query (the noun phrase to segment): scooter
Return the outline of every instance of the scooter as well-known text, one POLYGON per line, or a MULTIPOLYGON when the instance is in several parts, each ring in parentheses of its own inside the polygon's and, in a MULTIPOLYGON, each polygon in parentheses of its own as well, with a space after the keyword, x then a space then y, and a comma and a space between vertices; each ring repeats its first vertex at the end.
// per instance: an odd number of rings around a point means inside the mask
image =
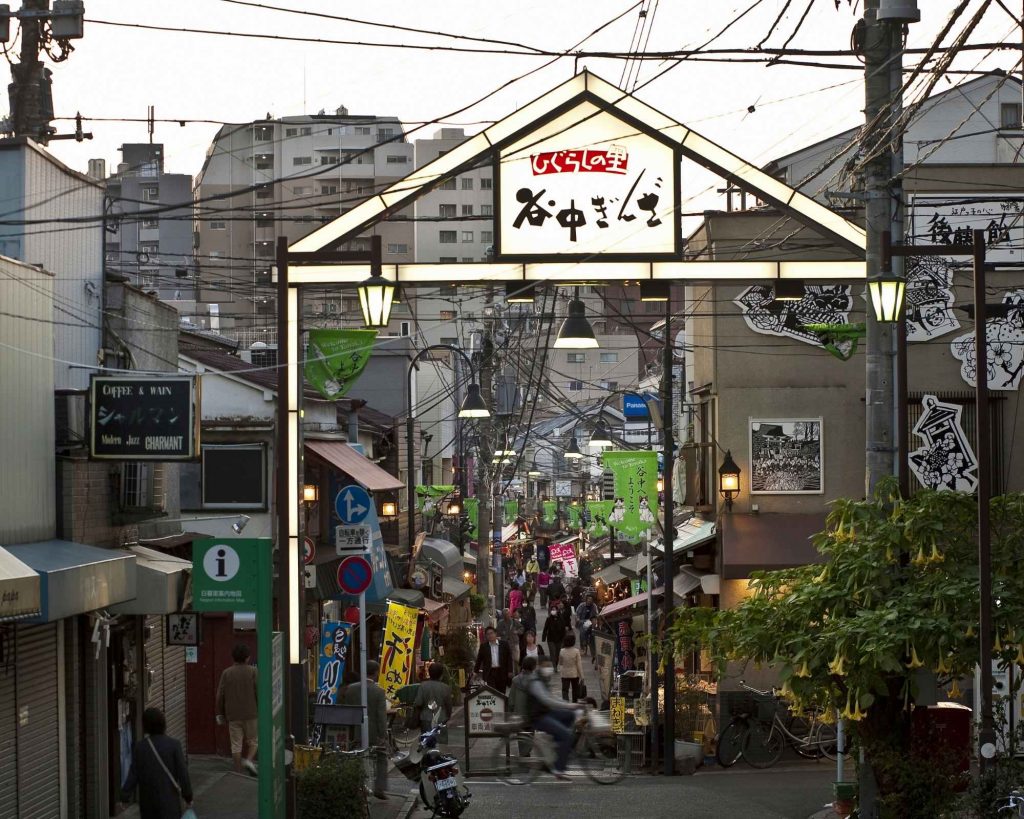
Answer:
POLYGON ((457 759, 437 749, 438 738, 446 725, 442 723, 421 734, 416 750, 421 755, 418 761, 413 761, 410 754, 400 754, 393 759, 394 764, 408 779, 419 784, 420 797, 425 807, 432 811, 432 816, 453 819, 460 816, 468 806, 471 796, 469 789, 462 782, 457 759))

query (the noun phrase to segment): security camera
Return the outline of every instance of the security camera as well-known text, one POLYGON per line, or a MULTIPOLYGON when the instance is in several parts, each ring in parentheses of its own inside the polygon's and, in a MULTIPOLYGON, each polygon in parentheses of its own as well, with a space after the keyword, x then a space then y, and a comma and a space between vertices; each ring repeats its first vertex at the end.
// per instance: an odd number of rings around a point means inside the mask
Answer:
POLYGON ((249 521, 250 517, 246 515, 239 515, 239 519, 231 525, 233 530, 236 534, 241 534, 249 521))

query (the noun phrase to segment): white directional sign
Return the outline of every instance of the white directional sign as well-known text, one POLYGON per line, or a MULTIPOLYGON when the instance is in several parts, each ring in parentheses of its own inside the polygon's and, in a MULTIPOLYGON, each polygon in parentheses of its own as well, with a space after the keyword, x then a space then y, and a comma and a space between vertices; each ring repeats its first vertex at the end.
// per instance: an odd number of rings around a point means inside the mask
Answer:
POLYGON ((335 539, 336 551, 338 555, 364 554, 369 552, 372 542, 372 530, 369 524, 357 524, 355 525, 340 525, 335 528, 335 539))

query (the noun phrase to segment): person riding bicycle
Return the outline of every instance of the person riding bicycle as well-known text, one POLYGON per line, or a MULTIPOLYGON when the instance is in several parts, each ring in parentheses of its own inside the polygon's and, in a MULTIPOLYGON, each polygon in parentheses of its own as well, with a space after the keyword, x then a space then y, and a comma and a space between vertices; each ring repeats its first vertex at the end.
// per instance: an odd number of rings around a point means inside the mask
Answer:
POLYGON ((522 663, 522 673, 512 682, 517 688, 515 701, 526 700, 527 724, 550 735, 556 744, 557 751, 553 771, 557 779, 568 779, 566 767, 574 736, 573 727, 576 721, 578 709, 553 696, 548 687, 548 682, 555 672, 550 659, 542 658, 538 664, 537 658, 527 656, 522 663))
POLYGON ((597 618, 599 611, 592 594, 587 594, 584 601, 576 609, 575 613, 577 626, 579 634, 579 644, 583 655, 587 655, 588 649, 592 655, 594 647, 593 626, 593 621, 597 618))

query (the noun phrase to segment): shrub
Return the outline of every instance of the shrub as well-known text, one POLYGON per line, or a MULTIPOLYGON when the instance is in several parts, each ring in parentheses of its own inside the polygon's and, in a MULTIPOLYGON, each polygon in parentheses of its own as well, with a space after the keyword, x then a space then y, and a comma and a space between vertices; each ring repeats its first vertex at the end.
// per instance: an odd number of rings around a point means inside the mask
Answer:
POLYGON ((298 775, 297 789, 298 819, 335 819, 339 816, 350 817, 354 819, 370 819, 366 813, 365 776, 363 759, 328 756, 317 765, 307 769, 298 775))
POLYGON ((474 593, 469 596, 471 614, 474 617, 478 617, 484 612, 486 605, 486 600, 483 595, 474 593))

